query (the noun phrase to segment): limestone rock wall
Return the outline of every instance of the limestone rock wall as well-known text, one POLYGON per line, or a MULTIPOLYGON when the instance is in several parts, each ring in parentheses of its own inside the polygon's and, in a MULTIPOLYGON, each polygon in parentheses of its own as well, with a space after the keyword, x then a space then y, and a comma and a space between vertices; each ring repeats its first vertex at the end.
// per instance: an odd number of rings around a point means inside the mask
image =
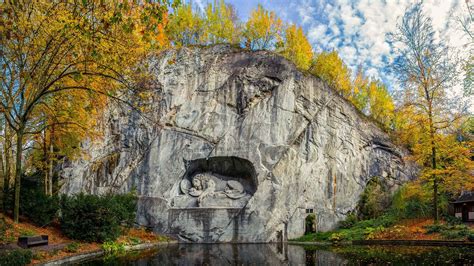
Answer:
MULTIPOLYGON (((250 52, 222 46, 208 48, 187 48, 167 51, 148 60, 154 81, 142 85, 154 91, 150 102, 140 102, 148 110, 143 116, 124 106, 112 106, 104 115, 103 123, 105 130, 104 139, 91 143, 84 143, 83 148, 87 155, 80 160, 63 164, 61 171, 64 183, 61 192, 73 194, 82 191, 89 193, 124 192, 135 188, 140 196, 137 223, 152 227, 158 232, 174 234, 184 241, 203 242, 265 242, 297 237, 304 233, 304 221, 307 209, 314 209, 318 230, 330 230, 354 208, 367 182, 374 176, 380 176, 393 189, 414 176, 415 168, 403 160, 406 153, 393 145, 386 134, 365 118, 349 103, 315 77, 298 71, 292 63, 270 52, 250 52), (225 206, 210 208, 196 206, 188 208, 173 207, 173 199, 184 193, 180 187, 181 182, 189 173, 190 162, 215 158, 234 157, 250 162, 253 173, 251 196, 241 210, 225 206)), ((232 159, 221 164, 232 164, 232 159)))

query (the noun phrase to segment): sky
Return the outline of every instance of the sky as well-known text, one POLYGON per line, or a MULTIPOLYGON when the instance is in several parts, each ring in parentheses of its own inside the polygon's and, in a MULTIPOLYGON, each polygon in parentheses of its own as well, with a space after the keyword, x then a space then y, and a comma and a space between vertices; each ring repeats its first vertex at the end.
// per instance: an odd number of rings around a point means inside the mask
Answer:
MULTIPOLYGON (((407 7, 415 1, 404 0, 361 0, 357 1, 339 0, 262 0, 258 1, 244 0, 226 0, 225 2, 233 5, 242 21, 246 21, 251 11, 260 3, 265 9, 274 11, 285 21, 302 26, 315 52, 336 50, 344 61, 352 70, 353 75, 359 66, 363 68, 367 76, 383 80, 392 90, 399 87, 395 77, 390 72, 389 66, 394 59, 394 53, 392 48, 386 40, 386 34, 395 31, 398 19, 402 16, 407 7)), ((439 36, 462 53, 467 51, 468 38, 461 32, 457 19, 461 13, 467 14, 466 0, 430 0, 424 2, 424 11, 432 18, 434 29, 439 32, 439 36)), ((209 0, 189 0, 197 7, 203 9, 209 0)), ((455 91, 461 90, 459 85, 455 91)))

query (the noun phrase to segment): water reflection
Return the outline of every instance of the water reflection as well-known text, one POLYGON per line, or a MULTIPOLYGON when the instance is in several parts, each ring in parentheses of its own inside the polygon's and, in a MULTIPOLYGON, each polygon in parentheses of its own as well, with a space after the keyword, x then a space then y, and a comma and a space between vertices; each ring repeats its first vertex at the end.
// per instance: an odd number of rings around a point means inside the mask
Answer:
POLYGON ((330 247, 265 244, 177 244, 153 250, 129 255, 117 258, 100 259, 80 264, 91 265, 131 265, 135 266, 156 265, 369 265, 385 265, 389 264, 396 265, 431 265, 435 264, 450 265, 474 265, 474 250, 467 248, 421 247, 374 247, 354 246, 334 248, 330 247))

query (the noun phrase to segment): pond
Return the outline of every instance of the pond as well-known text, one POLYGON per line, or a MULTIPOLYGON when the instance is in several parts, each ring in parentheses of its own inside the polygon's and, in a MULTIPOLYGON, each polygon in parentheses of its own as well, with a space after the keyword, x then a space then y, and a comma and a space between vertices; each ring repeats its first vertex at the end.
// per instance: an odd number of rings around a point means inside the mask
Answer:
POLYGON ((474 265, 474 248, 395 246, 357 246, 335 247, 266 244, 175 244, 161 248, 128 254, 126 256, 103 258, 81 263, 81 265, 183 265, 368 265, 388 265, 470 265, 474 265))

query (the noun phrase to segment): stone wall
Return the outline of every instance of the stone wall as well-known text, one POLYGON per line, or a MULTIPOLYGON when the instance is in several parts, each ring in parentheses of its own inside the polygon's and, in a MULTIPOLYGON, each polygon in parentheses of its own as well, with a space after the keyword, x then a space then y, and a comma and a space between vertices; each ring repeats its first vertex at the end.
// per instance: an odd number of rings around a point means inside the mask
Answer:
POLYGON ((150 102, 136 102, 147 110, 141 115, 127 107, 114 105, 104 114, 103 124, 105 131, 104 140, 92 143, 84 143, 83 148, 87 157, 62 165, 63 193, 76 193, 82 191, 89 193, 124 192, 135 188, 140 196, 137 222, 142 225, 152 227, 158 232, 177 235, 183 241, 206 242, 265 242, 297 237, 303 234, 307 209, 313 209, 316 216, 317 230, 330 230, 351 211, 355 208, 360 195, 368 181, 378 175, 393 190, 405 181, 414 177, 415 168, 404 160, 406 153, 393 145, 387 135, 316 77, 298 71, 292 63, 277 55, 266 51, 250 52, 221 45, 208 48, 187 48, 167 51, 150 59, 148 64, 154 80, 141 85, 153 92, 150 102), (195 174, 189 162, 206 162, 210 158, 223 158, 216 164, 233 171, 223 172, 215 168, 205 168, 213 181, 199 189, 185 179, 193 180, 195 174), (237 192, 249 197, 237 204, 241 209, 236 212, 234 199, 225 186, 231 181, 237 192), (183 197, 200 202, 188 207, 173 207, 175 197, 183 197), (214 196, 221 199, 210 208, 202 202, 212 202, 214 196), (250 164, 228 166, 232 159, 250 164))

